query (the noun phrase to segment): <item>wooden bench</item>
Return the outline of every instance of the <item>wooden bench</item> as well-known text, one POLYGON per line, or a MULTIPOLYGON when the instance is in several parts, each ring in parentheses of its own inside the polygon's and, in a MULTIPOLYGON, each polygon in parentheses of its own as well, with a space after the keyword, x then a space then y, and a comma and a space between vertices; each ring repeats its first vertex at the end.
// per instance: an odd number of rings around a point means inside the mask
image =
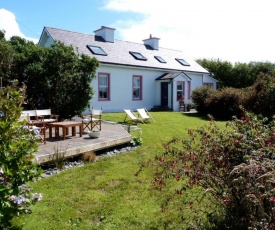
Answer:
POLYGON ((39 119, 41 120, 49 123, 50 122, 58 122, 58 116, 60 115, 56 115, 51 113, 51 109, 43 109, 41 110, 35 110, 36 112, 36 119, 39 120, 39 119))

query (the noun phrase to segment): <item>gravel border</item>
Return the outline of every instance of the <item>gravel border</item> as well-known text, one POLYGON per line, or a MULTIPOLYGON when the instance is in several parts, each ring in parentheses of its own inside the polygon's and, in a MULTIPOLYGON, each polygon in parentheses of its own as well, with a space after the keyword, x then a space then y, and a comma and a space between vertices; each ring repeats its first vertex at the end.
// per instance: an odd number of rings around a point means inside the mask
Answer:
MULTIPOLYGON (((78 157, 67 159, 64 162, 64 167, 63 169, 59 169, 55 166, 53 164, 49 166, 47 164, 39 166, 43 169, 42 178, 50 177, 48 176, 54 175, 66 170, 76 167, 80 167, 85 165, 85 163, 81 158, 81 156, 78 156, 78 157)), ((121 146, 119 149, 118 146, 115 148, 114 148, 106 150, 102 150, 98 152, 97 157, 97 158, 108 157, 112 157, 117 155, 123 153, 131 152, 140 147, 138 146, 121 146)))

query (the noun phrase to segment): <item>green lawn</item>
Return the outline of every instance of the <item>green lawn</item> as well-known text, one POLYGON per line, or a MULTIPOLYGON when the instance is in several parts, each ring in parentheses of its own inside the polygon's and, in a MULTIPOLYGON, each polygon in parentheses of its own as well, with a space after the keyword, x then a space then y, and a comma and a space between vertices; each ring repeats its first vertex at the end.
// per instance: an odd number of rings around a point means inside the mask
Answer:
MULTIPOLYGON (((152 229, 184 229, 186 223, 176 216, 179 214, 172 209, 165 212, 161 212, 161 205, 165 200, 167 194, 157 191, 152 188, 152 170, 148 168, 144 170, 137 176, 133 175, 139 170, 141 163, 152 158, 157 154, 163 151, 162 144, 174 137, 188 137, 187 132, 187 128, 195 128, 203 125, 207 123, 208 119, 200 117, 195 114, 184 114, 176 112, 151 112, 157 123, 137 124, 142 130, 143 145, 134 152, 122 154, 109 158, 100 158, 99 162, 87 164, 85 166, 64 171, 60 174, 49 177, 31 185, 35 192, 39 192, 43 194, 43 200, 31 207, 32 214, 28 215, 26 214, 14 219, 13 223, 15 227, 21 226, 24 229, 44 230, 49 229, 152 229)), ((125 113, 113 113, 111 114, 104 114, 103 119, 120 122, 124 121, 125 113)), ((183 207, 182 211, 187 216, 191 215, 189 209, 183 207)), ((133 131, 132 135, 138 135, 139 131, 133 131)), ((171 184, 171 195, 174 189, 171 184)), ((189 191, 193 193, 197 191, 189 191)))

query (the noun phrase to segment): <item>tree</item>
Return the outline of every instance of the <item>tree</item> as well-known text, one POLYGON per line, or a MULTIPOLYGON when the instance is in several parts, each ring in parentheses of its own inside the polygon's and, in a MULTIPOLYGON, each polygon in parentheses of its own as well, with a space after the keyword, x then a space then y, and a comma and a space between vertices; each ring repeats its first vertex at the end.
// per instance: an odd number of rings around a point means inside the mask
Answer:
POLYGON ((219 82, 219 88, 222 88, 226 86, 230 87, 234 87, 231 85, 235 82, 234 81, 232 74, 233 65, 229 62, 216 60, 211 60, 204 59, 200 60, 197 60, 197 62, 205 68, 212 74, 213 74, 214 78, 218 80, 219 82))
POLYGON ((212 73, 217 80, 219 80, 219 87, 224 88, 222 87, 244 88, 248 87, 254 84, 256 80, 258 75, 261 73, 272 75, 275 73, 275 64, 268 62, 250 62, 249 64, 245 63, 235 63, 234 65, 230 63, 225 61, 213 60, 201 59, 203 60, 197 60, 204 68, 208 69, 210 73, 212 73))
POLYGON ((38 46, 21 38, 13 37, 10 42, 15 51, 15 59, 13 67, 13 72, 12 79, 17 79, 27 85, 27 103, 26 108, 31 109, 38 109, 51 108, 54 114, 59 114, 60 119, 68 118, 72 116, 80 114, 83 110, 89 106, 89 101, 93 95, 93 90, 90 83, 95 76, 96 69, 99 64, 95 58, 91 58, 86 55, 77 55, 74 51, 73 47, 67 46, 58 42, 49 48, 38 46))
MULTIPOLYGON (((42 66, 43 60, 45 59, 46 51, 45 53, 46 50, 36 45, 31 41, 27 41, 27 40, 18 36, 12 36, 9 42, 13 50, 14 60, 13 58, 12 68, 12 72, 10 76, 10 79, 16 79, 21 83, 28 82, 28 75, 26 72, 28 67, 32 65, 32 69, 38 65, 42 66)), ((36 81, 40 80, 37 77, 36 81)))
POLYGON ((33 134, 24 128, 25 122, 18 122, 22 108, 21 106, 25 98, 24 94, 25 90, 17 88, 17 83, 16 81, 11 84, 0 91, 0 141, 1 145, 0 152, 0 227, 1 229, 9 225, 9 221, 16 215, 28 211, 28 206, 41 197, 36 194, 31 194, 30 189, 25 185, 29 182, 39 177, 40 171, 34 163, 34 154, 37 149, 37 145, 33 138, 33 134))
POLYGON ((5 40, 3 31, 0 31, 0 74, 1 82, 4 86, 4 84, 10 76, 13 59, 13 55, 12 48, 9 43, 5 40))

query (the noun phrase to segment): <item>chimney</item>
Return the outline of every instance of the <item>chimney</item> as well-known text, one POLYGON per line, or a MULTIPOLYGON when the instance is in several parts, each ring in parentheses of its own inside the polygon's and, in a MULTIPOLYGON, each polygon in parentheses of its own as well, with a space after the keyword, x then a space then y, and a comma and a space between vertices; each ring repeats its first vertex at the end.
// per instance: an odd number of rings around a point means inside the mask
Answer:
POLYGON ((143 39, 144 45, 147 45, 151 46, 154 50, 158 50, 159 48, 159 40, 161 39, 153 37, 152 38, 152 34, 150 34, 149 38, 144 40, 143 39))
POLYGON ((109 42, 114 43, 114 33, 115 29, 113 28, 102 26, 101 27, 101 28, 97 30, 94 31, 95 35, 95 36, 99 36, 103 38, 106 41, 104 42, 109 42))

